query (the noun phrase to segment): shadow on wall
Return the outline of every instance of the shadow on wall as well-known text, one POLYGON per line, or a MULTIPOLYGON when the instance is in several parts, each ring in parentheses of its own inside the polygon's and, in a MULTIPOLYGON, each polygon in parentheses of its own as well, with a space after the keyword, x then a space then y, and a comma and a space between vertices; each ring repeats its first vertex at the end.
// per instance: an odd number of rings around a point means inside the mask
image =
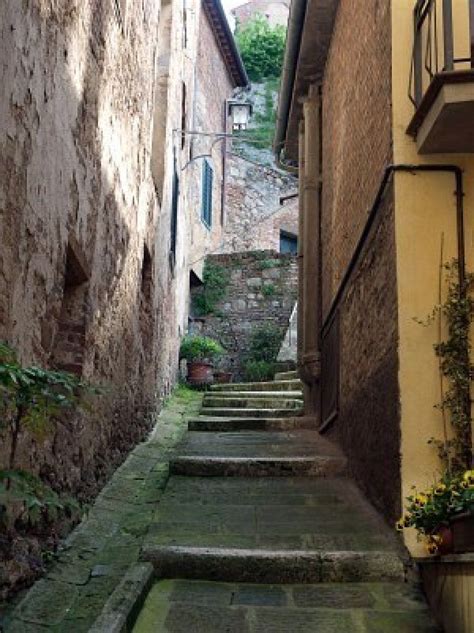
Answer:
MULTIPOLYGON (((169 365, 173 355, 173 325, 172 282, 168 269, 157 270, 154 261, 157 204, 149 169, 152 90, 144 94, 153 74, 154 31, 158 12, 140 18, 141 5, 130 10, 128 25, 115 4, 96 0, 58 6, 29 2, 25 11, 19 13, 16 0, 6 0, 0 8, 1 41, 10 54, 10 63, 3 71, 0 104, 0 120, 6 123, 0 134, 0 233, 2 241, 0 256, 0 336, 17 348, 23 361, 67 369, 107 388, 93 411, 60 422, 55 436, 41 445, 23 436, 19 451, 19 464, 37 473, 56 488, 70 490, 84 497, 97 491, 108 472, 143 435, 149 425, 146 414, 173 381, 177 366, 169 365), (158 307, 169 310, 169 318, 157 321, 158 307), (139 38, 139 29, 150 30, 150 37, 139 38)), ((168 236, 159 236, 157 243, 167 243, 168 236)), ((0 464, 4 462, 5 445, 0 451, 0 464)))

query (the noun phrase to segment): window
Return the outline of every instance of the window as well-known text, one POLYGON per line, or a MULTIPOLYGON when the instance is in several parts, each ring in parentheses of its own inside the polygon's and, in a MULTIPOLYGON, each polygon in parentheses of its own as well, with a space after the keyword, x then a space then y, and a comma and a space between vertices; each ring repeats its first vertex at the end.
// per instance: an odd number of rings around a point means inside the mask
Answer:
POLYGON ((298 243, 296 235, 280 230, 280 253, 285 254, 290 254, 297 255, 297 247, 298 243))
POLYGON ((182 86, 182 91, 181 114, 181 149, 184 149, 186 140, 185 134, 187 121, 186 106, 186 85, 183 81, 182 86))
POLYGON ((201 218, 204 224, 209 228, 212 226, 212 201, 213 179, 213 169, 207 160, 204 160, 203 164, 202 179, 201 208, 201 218))
POLYGON ((171 221, 171 231, 170 252, 173 264, 175 259, 176 254, 177 240, 178 218, 179 192, 179 177, 177 172, 176 159, 175 156, 173 172, 172 191, 171 221))
POLYGON ((86 259, 78 243, 71 234, 66 253, 63 294, 52 358, 52 364, 56 369, 82 375, 85 351, 86 317, 89 273, 86 259))

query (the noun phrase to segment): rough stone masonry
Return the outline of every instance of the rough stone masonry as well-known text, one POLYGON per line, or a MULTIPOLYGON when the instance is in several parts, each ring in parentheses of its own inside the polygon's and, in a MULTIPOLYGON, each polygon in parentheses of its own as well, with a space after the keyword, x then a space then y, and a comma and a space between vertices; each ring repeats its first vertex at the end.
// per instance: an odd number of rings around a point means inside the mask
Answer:
POLYGON ((265 324, 271 324, 280 331, 283 340, 296 299, 297 289, 297 271, 296 256, 280 254, 269 250, 207 256, 207 261, 217 266, 221 266, 228 272, 229 278, 224 296, 216 306, 212 314, 194 319, 193 327, 194 331, 217 339, 227 350, 220 369, 234 373, 234 381, 243 377, 243 367, 248 349, 252 331, 265 324))

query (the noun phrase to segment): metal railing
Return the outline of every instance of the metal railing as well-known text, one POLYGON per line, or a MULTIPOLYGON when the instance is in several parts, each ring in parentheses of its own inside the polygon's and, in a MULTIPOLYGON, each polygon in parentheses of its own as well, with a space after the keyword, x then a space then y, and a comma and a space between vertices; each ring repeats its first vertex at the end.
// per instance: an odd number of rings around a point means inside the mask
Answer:
POLYGON ((474 0, 416 0, 413 16, 414 34, 412 59, 410 71, 409 88, 409 97, 415 107, 419 106, 427 89, 435 76, 444 73, 474 68, 474 0))

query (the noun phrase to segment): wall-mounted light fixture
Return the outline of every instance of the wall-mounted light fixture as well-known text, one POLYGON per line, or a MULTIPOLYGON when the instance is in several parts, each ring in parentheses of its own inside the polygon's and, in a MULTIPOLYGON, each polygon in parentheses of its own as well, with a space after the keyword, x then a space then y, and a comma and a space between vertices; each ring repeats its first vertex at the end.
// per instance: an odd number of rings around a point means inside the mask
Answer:
POLYGON ((227 100, 228 115, 232 117, 232 131, 239 131, 246 130, 248 126, 248 123, 253 111, 253 107, 251 103, 234 100, 227 100))

